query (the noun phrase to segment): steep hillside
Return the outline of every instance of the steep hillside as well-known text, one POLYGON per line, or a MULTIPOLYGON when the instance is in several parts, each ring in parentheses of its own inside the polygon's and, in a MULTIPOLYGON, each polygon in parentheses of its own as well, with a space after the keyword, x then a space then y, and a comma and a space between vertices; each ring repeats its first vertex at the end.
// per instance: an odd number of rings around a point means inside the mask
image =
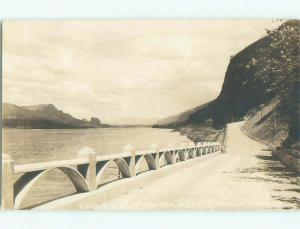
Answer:
POLYGON ((161 120, 160 120, 154 124, 154 127, 162 127, 164 126, 169 127, 173 125, 176 127, 177 125, 185 123, 188 119, 190 115, 205 107, 209 105, 209 103, 208 103, 201 105, 186 111, 182 113, 176 115, 170 116, 161 120))
POLYGON ((210 127, 217 129, 223 128, 225 124, 234 120, 239 120, 248 118, 243 128, 245 132, 253 137, 275 146, 282 145, 288 147, 299 141, 299 90, 300 92, 299 81, 300 74, 299 63, 300 59, 299 52, 300 43, 299 39, 300 31, 300 21, 296 20, 284 22, 278 29, 271 31, 267 31, 267 35, 263 38, 255 42, 231 58, 229 65, 226 72, 224 81, 220 95, 213 101, 189 115, 185 122, 173 122, 168 126, 181 129, 192 126, 197 129, 199 125, 206 123, 211 123, 210 127))
POLYGON ((93 117, 90 122, 82 120, 77 119, 66 113, 62 111, 57 109, 54 105, 50 104, 46 104, 27 106, 19 106, 12 104, 7 103, 3 103, 2 110, 2 123, 3 127, 12 128, 92 128, 101 127, 101 123, 99 119, 93 117))

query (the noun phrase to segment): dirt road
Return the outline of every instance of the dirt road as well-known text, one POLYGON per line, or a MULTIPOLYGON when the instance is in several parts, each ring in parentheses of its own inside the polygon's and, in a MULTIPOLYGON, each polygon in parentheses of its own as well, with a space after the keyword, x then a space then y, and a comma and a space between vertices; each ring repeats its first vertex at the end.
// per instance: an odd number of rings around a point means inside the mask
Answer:
POLYGON ((193 210, 253 210, 276 209, 294 209, 299 208, 300 192, 299 181, 295 174, 289 172, 277 161, 272 158, 271 153, 265 145, 255 141, 244 135, 240 129, 241 123, 234 123, 229 125, 228 130, 227 154, 219 154, 206 160, 201 161, 193 166, 165 176, 100 205, 95 205, 94 210, 106 209, 151 210, 182 210, 186 209, 193 210))

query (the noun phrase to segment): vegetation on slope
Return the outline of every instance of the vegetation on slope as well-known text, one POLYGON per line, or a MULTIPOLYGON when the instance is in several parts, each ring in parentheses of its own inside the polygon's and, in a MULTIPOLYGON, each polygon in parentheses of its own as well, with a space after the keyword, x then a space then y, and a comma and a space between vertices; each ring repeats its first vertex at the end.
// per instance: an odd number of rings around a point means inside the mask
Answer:
POLYGON ((299 65, 300 58, 299 54, 300 40, 299 42, 300 26, 300 21, 296 20, 292 20, 284 23, 278 28, 272 31, 268 31, 265 37, 255 42, 231 58, 225 77, 220 95, 214 100, 189 115, 185 122, 174 122, 166 126, 179 128, 180 130, 193 129, 188 131, 199 130, 205 126, 216 129, 222 129, 226 123, 247 118, 244 128, 245 132, 256 138, 277 146, 282 145, 285 147, 289 147, 299 142, 299 135, 300 131, 299 124, 299 76, 300 72, 299 65))

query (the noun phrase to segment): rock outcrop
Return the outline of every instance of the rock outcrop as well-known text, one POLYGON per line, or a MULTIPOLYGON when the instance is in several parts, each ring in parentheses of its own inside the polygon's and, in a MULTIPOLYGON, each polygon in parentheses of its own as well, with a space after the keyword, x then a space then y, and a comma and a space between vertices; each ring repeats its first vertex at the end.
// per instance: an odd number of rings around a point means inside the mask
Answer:
POLYGON ((101 122, 98 118, 92 117, 90 121, 90 124, 94 126, 100 127, 101 126, 101 122))
MULTIPOLYGON (((201 127, 206 126, 210 128, 219 129, 223 128, 226 123, 245 119, 246 120, 243 130, 247 134, 274 147, 282 146, 288 148, 296 144, 299 140, 300 126, 299 128, 300 72, 299 64, 300 58, 299 50, 300 44, 300 20, 291 20, 284 23, 278 28, 272 31, 267 31, 266 36, 250 45, 232 57, 228 66, 220 95, 214 100, 189 112, 187 117, 183 121, 179 119, 173 119, 171 123, 164 123, 155 127, 169 127, 181 129, 186 128, 193 128, 197 130, 201 127), (211 124, 207 124, 208 120, 212 120, 211 124)), ((182 117, 181 114, 176 117, 182 117)))

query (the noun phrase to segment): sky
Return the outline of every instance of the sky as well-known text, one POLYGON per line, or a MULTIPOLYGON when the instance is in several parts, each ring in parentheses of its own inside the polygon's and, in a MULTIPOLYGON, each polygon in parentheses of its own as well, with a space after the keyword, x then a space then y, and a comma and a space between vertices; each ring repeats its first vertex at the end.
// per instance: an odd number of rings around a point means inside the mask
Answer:
POLYGON ((230 57, 243 49, 266 34, 265 28, 272 29, 278 27, 280 21, 262 20, 97 20, 35 21, 25 20, 23 21, 4 21, 3 26, 3 102, 12 103, 18 105, 51 104, 77 118, 99 117, 103 123, 116 124, 150 124, 168 116, 173 115, 202 104, 216 98, 220 92, 230 57))

